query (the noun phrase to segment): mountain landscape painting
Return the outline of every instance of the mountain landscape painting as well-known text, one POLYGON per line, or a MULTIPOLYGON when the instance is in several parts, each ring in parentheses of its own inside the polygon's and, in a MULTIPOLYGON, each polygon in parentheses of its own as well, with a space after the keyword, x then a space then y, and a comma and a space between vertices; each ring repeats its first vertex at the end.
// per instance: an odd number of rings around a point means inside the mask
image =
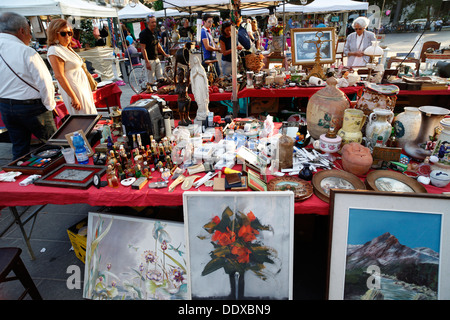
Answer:
POLYGON ((438 300, 442 216, 440 214, 358 209, 350 208, 349 215, 347 250, 344 291, 344 300, 438 300), (373 269, 379 271, 373 273, 373 269))

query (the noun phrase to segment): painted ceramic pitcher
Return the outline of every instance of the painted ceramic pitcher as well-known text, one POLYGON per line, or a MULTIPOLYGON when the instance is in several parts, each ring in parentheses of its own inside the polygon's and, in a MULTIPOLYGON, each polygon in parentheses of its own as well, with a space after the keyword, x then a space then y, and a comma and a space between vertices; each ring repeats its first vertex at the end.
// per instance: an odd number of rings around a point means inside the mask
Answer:
POLYGON ((365 88, 358 92, 358 97, 357 102, 355 107, 362 110, 368 116, 375 108, 394 110, 399 90, 398 86, 392 85, 380 85, 372 83, 367 83, 365 88))
POLYGON ((368 122, 366 126, 366 130, 367 146, 372 150, 381 136, 382 138, 382 145, 385 146, 389 138, 392 131, 392 126, 391 124, 394 117, 394 113, 389 110, 376 108, 368 117, 368 122))
POLYGON ((362 110, 356 109, 347 109, 344 111, 343 124, 342 128, 338 131, 338 135, 342 138, 342 146, 348 143, 353 142, 361 143, 363 135, 361 130, 366 120, 366 116, 362 110))

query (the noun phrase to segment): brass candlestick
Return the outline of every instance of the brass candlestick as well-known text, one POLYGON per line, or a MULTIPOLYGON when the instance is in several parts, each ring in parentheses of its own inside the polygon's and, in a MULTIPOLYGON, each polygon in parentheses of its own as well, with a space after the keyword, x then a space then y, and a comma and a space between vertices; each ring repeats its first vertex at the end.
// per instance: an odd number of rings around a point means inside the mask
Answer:
POLYGON ((314 66, 307 77, 307 81, 311 76, 315 76, 322 79, 325 79, 325 74, 321 64, 320 51, 323 42, 329 42, 332 40, 321 40, 321 39, 324 35, 325 34, 321 31, 320 31, 316 33, 316 36, 317 40, 309 40, 304 42, 307 43, 314 43, 316 46, 316 51, 315 62, 314 66))

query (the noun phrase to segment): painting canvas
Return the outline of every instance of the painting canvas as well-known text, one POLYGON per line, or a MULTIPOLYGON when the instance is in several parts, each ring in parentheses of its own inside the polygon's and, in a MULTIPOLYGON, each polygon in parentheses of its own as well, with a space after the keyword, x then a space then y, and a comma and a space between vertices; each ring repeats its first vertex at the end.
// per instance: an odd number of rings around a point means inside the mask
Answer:
POLYGON ((290 191, 280 191, 278 192, 216 192, 212 193, 184 192, 183 197, 184 216, 190 283, 191 299, 272 299, 283 300, 292 299, 293 243, 294 194, 290 191))
POLYGON ((330 266, 329 299, 360 300, 428 300, 449 299, 449 281, 448 277, 449 257, 449 239, 445 231, 448 230, 448 215, 450 211, 449 200, 444 197, 436 198, 429 195, 420 196, 414 195, 396 195, 357 193, 359 191, 333 190, 333 221, 332 246, 330 266))
POLYGON ((132 300, 183 300, 188 298, 185 238, 183 223, 98 213, 89 213, 88 224, 84 288, 83 297, 87 299, 132 300))
POLYGON ((292 63, 295 65, 309 65, 314 64, 317 51, 317 46, 319 46, 321 63, 333 63, 335 60, 335 29, 327 27, 328 28, 311 28, 293 29, 291 30, 292 48, 292 63))

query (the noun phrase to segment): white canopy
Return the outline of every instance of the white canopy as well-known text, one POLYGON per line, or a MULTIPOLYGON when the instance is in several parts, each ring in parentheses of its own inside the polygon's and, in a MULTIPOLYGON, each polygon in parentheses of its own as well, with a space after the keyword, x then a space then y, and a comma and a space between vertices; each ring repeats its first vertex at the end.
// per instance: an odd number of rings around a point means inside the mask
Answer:
POLYGON ((131 5, 129 4, 119 11, 118 14, 119 19, 141 19, 145 18, 150 14, 155 14, 155 11, 151 9, 139 2, 140 3, 135 3, 131 5))
MULTIPOLYGON (((302 5, 298 5, 287 3, 286 3, 283 8, 283 4, 279 4, 274 10, 278 13, 282 13, 283 11, 287 13, 302 13, 303 11, 304 6, 302 5)), ((270 14, 269 13, 269 9, 267 8, 258 8, 254 9, 250 8, 245 9, 241 10, 241 14, 245 16, 270 14)))
MULTIPOLYGON (((229 9, 230 5, 230 0, 171 0, 169 1, 164 1, 164 8, 175 8, 180 11, 189 11, 192 6, 192 11, 216 11, 219 9, 229 9)), ((241 0, 240 9, 253 8, 261 8, 278 5, 281 1, 249 0, 241 0)))
POLYGON ((169 8, 167 9, 159 10, 154 13, 157 18, 161 18, 166 16, 169 17, 187 16, 191 15, 187 12, 179 12, 178 10, 174 9, 169 9, 169 8))
POLYGON ((115 8, 97 5, 95 3, 81 0, 0 0, 0 12, 15 12, 24 16, 56 15, 63 15, 98 18, 117 17, 117 12, 115 8))
POLYGON ((303 6, 303 13, 316 13, 337 12, 341 12, 363 10, 368 10, 368 2, 364 2, 349 0, 315 0, 311 3, 303 6))

